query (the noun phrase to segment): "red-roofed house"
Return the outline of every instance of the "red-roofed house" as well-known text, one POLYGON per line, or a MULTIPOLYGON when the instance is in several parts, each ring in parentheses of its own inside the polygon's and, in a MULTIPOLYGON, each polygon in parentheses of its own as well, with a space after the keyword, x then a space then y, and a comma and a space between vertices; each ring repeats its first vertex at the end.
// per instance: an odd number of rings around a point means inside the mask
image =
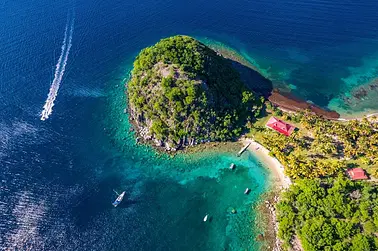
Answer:
POLYGON ((272 116, 267 123, 266 126, 278 132, 287 136, 291 136, 289 135, 294 131, 295 127, 287 123, 272 116))
POLYGON ((368 178, 365 173, 363 169, 361 168, 351 168, 353 169, 348 169, 347 172, 349 176, 352 180, 359 180, 368 179, 368 178))

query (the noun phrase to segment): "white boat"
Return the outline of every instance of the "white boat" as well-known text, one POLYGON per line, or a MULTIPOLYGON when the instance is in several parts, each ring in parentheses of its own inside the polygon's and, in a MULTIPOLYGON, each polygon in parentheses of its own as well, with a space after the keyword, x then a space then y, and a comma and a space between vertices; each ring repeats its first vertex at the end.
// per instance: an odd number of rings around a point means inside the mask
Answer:
POLYGON ((247 187, 244 193, 244 194, 248 194, 250 191, 249 187, 248 189, 247 187))
POLYGON ((230 168, 232 171, 235 167, 235 164, 233 162, 230 166, 230 168))
POLYGON ((203 221, 206 222, 208 219, 208 214, 204 217, 203 221))
POLYGON ((118 196, 116 200, 111 204, 115 207, 116 207, 120 204, 124 197, 125 193, 125 191, 124 191, 120 194, 119 194, 116 192, 118 196))

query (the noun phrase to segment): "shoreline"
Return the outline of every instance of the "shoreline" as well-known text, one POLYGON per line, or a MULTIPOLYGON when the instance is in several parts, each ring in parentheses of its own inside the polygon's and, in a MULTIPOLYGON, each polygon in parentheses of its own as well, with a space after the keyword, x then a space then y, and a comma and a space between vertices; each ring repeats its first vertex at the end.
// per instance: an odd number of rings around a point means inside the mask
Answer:
MULTIPOLYGON (((282 110, 287 111, 297 112, 302 110, 309 109, 313 112, 326 118, 332 120, 345 121, 357 119, 357 120, 362 119, 365 117, 369 118, 375 115, 378 116, 378 112, 374 110, 368 110, 356 112, 352 112, 351 114, 346 114, 336 110, 329 110, 325 108, 320 107, 317 105, 303 100, 299 97, 293 96, 292 94, 280 89, 273 90, 268 99, 282 110)), ((200 41, 221 55, 225 58, 235 61, 255 71, 268 80, 272 81, 264 72, 255 65, 250 62, 241 55, 239 51, 224 44, 222 42, 209 40, 210 41, 206 41, 200 38, 200 41)), ((374 81, 378 83, 378 78, 374 81)))
POLYGON ((344 117, 341 117, 337 120, 340 121, 345 121, 356 120, 360 120, 364 118, 370 118, 374 116, 377 116, 378 118, 378 112, 374 112, 372 113, 365 113, 367 114, 362 113, 358 114, 356 112, 356 115, 352 115, 344 117))
POLYGON ((260 160, 265 168, 270 170, 272 179, 272 188, 267 191, 265 198, 258 207, 258 210, 262 218, 262 222, 264 230, 265 240, 268 246, 267 250, 280 251, 282 243, 278 236, 278 225, 275 206, 278 202, 281 191, 289 188, 292 183, 290 179, 284 173, 284 168, 282 164, 275 158, 269 155, 269 150, 262 145, 258 143, 252 139, 243 137, 239 140, 245 145, 249 143, 249 145, 246 150, 247 150, 259 160, 260 160))
MULTIPOLYGON (((242 137, 237 140, 244 145, 250 143, 246 150, 248 150, 257 160, 261 161, 263 168, 269 169, 271 174, 269 180, 270 181, 269 188, 264 194, 274 193, 274 197, 261 202, 260 209, 257 209, 262 215, 267 224, 263 233, 271 233, 266 236, 266 240, 274 245, 274 250, 280 250, 281 242, 278 236, 278 225, 275 206, 279 200, 280 193, 291 186, 292 182, 284 173, 284 167, 276 158, 269 155, 270 151, 268 149, 251 138, 242 137)), ((296 113, 297 112, 309 109, 314 113, 318 115, 323 116, 327 119, 340 121, 359 120, 366 117, 371 117, 378 114, 378 113, 373 113, 361 115, 362 114, 356 114, 346 117, 342 117, 338 112, 326 110, 307 101, 302 100, 288 93, 278 90, 273 89, 268 99, 271 102, 282 110, 296 113)), ((182 152, 191 154, 197 151, 201 152, 205 150, 215 149, 221 147, 223 143, 210 142, 207 144, 200 144, 201 146, 185 148, 182 152)), ((132 125, 134 121, 129 120, 130 124, 132 125)), ((158 148, 153 145, 152 144, 152 148, 158 148)), ((225 56, 226 59, 230 57, 225 56)))
POLYGON ((295 96, 290 93, 286 93, 277 89, 273 89, 268 99, 271 103, 283 110, 286 110, 294 112, 298 112, 308 110, 318 115, 326 118, 332 120, 336 120, 340 118, 340 114, 337 112, 324 109, 314 104, 310 103, 295 96))
POLYGON ((270 151, 262 145, 258 143, 252 139, 248 138, 241 138, 240 140, 244 145, 250 143, 249 147, 246 149, 251 153, 259 160, 263 163, 264 167, 265 167, 270 170, 273 178, 273 184, 275 188, 279 189, 279 190, 288 188, 292 183, 290 179, 284 174, 284 168, 282 164, 275 158, 270 156, 269 153, 270 151))

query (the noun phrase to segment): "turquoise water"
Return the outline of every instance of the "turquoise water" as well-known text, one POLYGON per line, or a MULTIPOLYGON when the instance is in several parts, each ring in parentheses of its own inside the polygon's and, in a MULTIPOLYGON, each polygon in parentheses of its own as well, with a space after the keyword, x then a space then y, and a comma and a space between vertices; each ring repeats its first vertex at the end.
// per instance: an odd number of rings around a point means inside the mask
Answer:
POLYGON ((109 131, 109 135, 114 141, 114 146, 122 151, 125 156, 132 156, 125 165, 124 175, 138 180, 136 188, 128 200, 134 201, 134 193, 137 199, 141 193, 148 197, 148 201, 136 205, 133 209, 143 211, 152 225, 144 231, 151 231, 152 239, 160 237, 164 241, 156 247, 156 242, 141 244, 144 250, 150 249, 193 250, 258 250, 263 243, 255 241, 257 235, 265 231, 257 227, 258 222, 255 208, 259 202, 263 193, 269 188, 271 184, 269 172, 257 158, 247 152, 241 157, 235 157, 240 145, 233 144, 201 152, 189 154, 178 153, 175 157, 157 152, 150 147, 136 144, 134 133, 130 132, 130 125, 126 115, 120 107, 125 107, 126 98, 122 91, 123 85, 114 85, 108 98, 108 119, 104 123, 109 131), (208 213, 211 221, 204 224, 203 217, 208 213), (249 195, 245 195, 244 191, 248 186, 252 191, 249 195), (235 163, 237 168, 233 170, 228 169, 231 163, 235 163), (232 208, 237 210, 236 214, 231 213, 232 208))
POLYGON ((261 194, 268 189, 270 181, 269 174, 253 156, 246 154, 240 159, 235 157, 235 149, 225 149, 188 156, 180 155, 172 159, 156 155, 151 149, 135 145, 124 111, 125 103, 123 79, 128 76, 133 60, 140 50, 164 37, 179 34, 186 34, 215 41, 237 51, 276 86, 291 90, 294 94, 325 107, 332 107, 347 114, 378 109, 376 89, 369 90, 368 95, 355 99, 352 94, 373 81, 377 73, 378 32, 377 25, 378 1, 323 1, 315 0, 293 1, 259 0, 176 1, 172 0, 143 1, 67 0, 58 1, 38 0, 3 1, 0 7, 0 158, 0 249, 16 250, 257 250, 259 245, 253 238, 260 232, 255 226, 256 211, 253 207, 261 194), (127 191, 124 202, 116 209, 111 204, 116 196, 112 189, 127 191), (40 120, 45 104, 49 109, 52 101, 46 121, 40 120), (212 216, 212 222, 204 224, 202 220, 206 212, 212 216), (234 161, 238 166, 234 173, 226 168, 234 161), (248 196, 242 194, 246 186, 254 191, 248 196), (232 206, 239 212, 234 216, 228 212, 232 206))
POLYGON ((239 56, 245 60, 257 71, 266 78, 272 81, 274 87, 292 93, 298 97, 316 104, 322 107, 338 111, 343 117, 356 116, 372 113, 378 111, 378 90, 377 86, 378 68, 378 52, 374 49, 378 47, 378 43, 376 39, 362 40, 351 44, 339 45, 335 48, 325 47, 314 48, 304 51, 296 47, 276 48, 268 48, 263 45, 255 45, 253 48, 246 43, 225 35, 221 36, 213 34, 212 38, 197 36, 198 39, 209 45, 213 44, 217 47, 233 51, 239 56), (352 94, 360 89, 364 89, 368 92, 361 97, 356 97, 352 94), (333 57, 330 58, 317 58, 321 56, 329 55, 333 57), (339 60, 345 59, 345 64, 340 65, 339 60), (368 87, 373 84, 376 85, 372 88, 368 87), (360 60, 352 60, 357 58, 360 60))

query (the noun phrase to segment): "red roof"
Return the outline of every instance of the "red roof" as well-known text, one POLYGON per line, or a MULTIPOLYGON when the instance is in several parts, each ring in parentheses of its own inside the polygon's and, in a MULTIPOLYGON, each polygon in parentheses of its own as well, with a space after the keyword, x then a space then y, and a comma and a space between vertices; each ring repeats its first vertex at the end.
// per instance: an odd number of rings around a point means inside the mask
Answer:
POLYGON ((287 136, 288 136, 294 131, 295 127, 287 123, 272 116, 267 123, 266 126, 271 128, 278 132, 287 136))
POLYGON ((354 168, 352 169, 348 169, 348 174, 352 180, 355 180, 368 179, 368 178, 365 174, 364 170, 361 168, 354 168))

